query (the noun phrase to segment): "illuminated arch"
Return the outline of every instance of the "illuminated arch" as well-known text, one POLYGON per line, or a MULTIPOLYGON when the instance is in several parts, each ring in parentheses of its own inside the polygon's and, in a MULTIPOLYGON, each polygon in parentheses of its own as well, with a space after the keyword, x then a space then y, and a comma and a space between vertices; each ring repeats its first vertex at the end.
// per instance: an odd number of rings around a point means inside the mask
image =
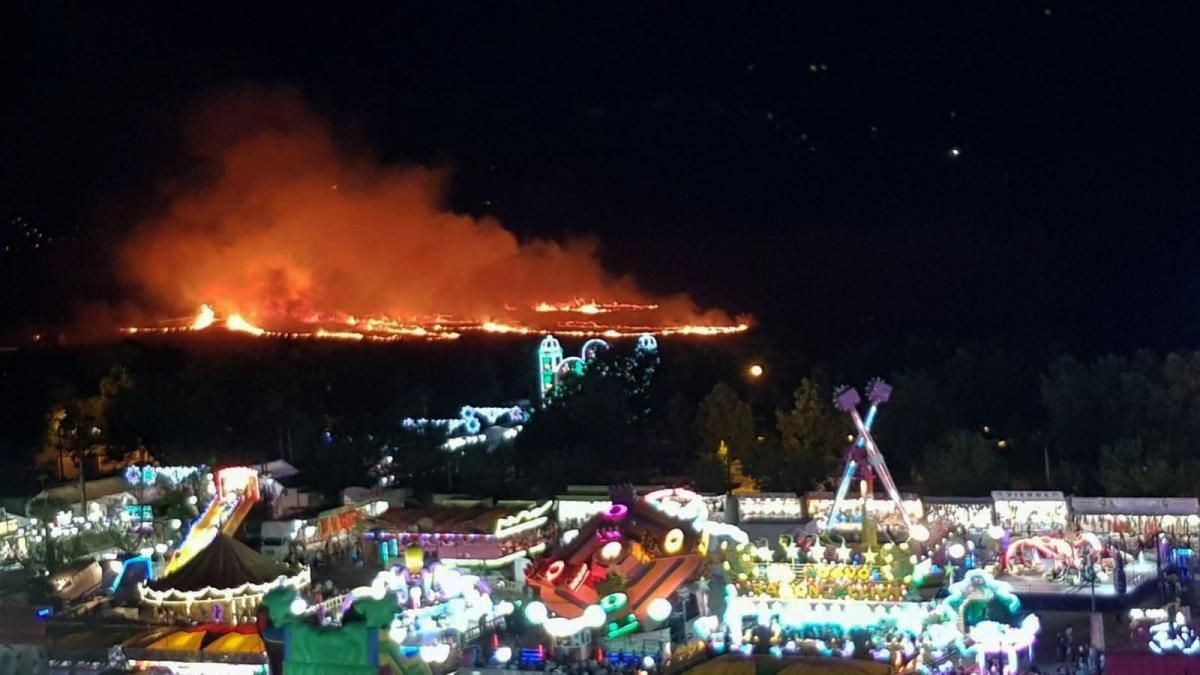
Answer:
POLYGON ((581 350, 581 358, 586 361, 593 358, 602 350, 607 351, 611 346, 604 340, 597 338, 593 338, 585 342, 581 350))
POLYGON ((585 360, 579 357, 567 357, 561 361, 557 371, 559 375, 573 374, 576 375, 582 375, 586 364, 585 360))

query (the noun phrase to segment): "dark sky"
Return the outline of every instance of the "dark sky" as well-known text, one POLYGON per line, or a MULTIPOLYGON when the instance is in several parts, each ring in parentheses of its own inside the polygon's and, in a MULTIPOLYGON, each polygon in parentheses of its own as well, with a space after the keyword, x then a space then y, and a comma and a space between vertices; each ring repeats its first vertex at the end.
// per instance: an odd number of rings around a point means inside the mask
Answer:
POLYGON ((5 134, 0 220, 8 324, 59 317, 79 302, 118 297, 107 261, 109 248, 133 222, 155 208, 157 186, 183 169, 179 120, 199 93, 249 83, 294 85, 353 142, 389 162, 441 163, 454 167, 454 208, 495 216, 524 237, 595 233, 611 269, 633 273, 651 290, 691 292, 702 304, 757 315, 764 330, 817 344, 925 332, 1065 343, 1085 350, 1193 346, 1200 342, 1200 240, 1199 23, 1184 3, 1108 10, 1105 3, 957 3, 949 8, 920 3, 733 4, 706 11, 696 2, 649 10, 638 4, 523 3, 519 13, 508 3, 391 3, 384 9, 328 3, 188 12, 148 2, 132 12, 107 3, 23 3, 9 9, 2 105, 5 134))

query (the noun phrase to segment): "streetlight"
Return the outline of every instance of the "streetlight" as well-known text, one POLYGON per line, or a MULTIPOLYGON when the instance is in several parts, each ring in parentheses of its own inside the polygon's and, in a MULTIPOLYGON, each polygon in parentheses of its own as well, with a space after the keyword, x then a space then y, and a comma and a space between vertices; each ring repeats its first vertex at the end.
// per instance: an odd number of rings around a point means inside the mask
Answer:
POLYGON ((756 363, 751 365, 748 369, 749 375, 753 378, 757 378, 761 377, 764 373, 763 367, 759 364, 756 363))

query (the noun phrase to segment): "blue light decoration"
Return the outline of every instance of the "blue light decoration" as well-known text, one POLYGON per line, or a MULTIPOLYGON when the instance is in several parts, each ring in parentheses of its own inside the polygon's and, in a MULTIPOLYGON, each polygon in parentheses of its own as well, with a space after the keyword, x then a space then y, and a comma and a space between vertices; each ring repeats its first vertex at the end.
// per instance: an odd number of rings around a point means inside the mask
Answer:
POLYGON ((146 580, 151 582, 154 578, 153 563, 149 556, 139 555, 127 559, 123 562, 121 570, 116 577, 110 589, 110 593, 115 593, 120 586, 126 572, 132 564, 141 564, 145 566, 146 574, 146 580))
POLYGON ((151 505, 133 504, 129 504, 124 507, 126 512, 130 515, 131 519, 140 522, 149 522, 153 520, 153 513, 151 505))
POLYGON ((658 347, 656 338, 652 335, 647 333, 638 337, 636 347, 639 352, 650 353, 657 352, 658 347))
POLYGON ((525 665, 542 666, 545 662, 545 648, 540 645, 535 648, 522 648, 520 651, 519 663, 524 666, 525 665))
POLYGON ((53 613, 52 608, 48 607, 40 607, 36 609, 35 616, 40 620, 45 620, 51 617, 53 613))
POLYGON ((150 465, 132 465, 125 468, 123 475, 125 482, 132 487, 141 485, 149 487, 157 483, 160 479, 164 480, 173 487, 199 474, 206 467, 198 466, 168 466, 162 467, 150 465))

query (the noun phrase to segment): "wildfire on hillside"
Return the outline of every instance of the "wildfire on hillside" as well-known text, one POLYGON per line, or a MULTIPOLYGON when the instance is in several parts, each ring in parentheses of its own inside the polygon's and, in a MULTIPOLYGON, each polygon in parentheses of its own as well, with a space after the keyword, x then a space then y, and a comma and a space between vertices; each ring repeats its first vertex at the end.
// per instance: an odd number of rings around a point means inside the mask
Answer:
POLYGON ((661 325, 650 323, 611 324, 588 321, 562 321, 530 326, 514 321, 474 321, 440 317, 404 322, 388 317, 344 317, 312 318, 296 330, 268 330, 252 323, 236 312, 222 318, 210 305, 204 304, 193 318, 166 321, 159 325, 143 327, 125 327, 120 331, 128 335, 144 335, 194 333, 223 330, 257 337, 300 339, 307 338, 354 341, 394 341, 404 339, 450 340, 469 332, 522 335, 532 335, 550 332, 567 337, 595 337, 618 338, 650 334, 660 336, 682 335, 697 336, 712 336, 734 334, 748 330, 748 324, 718 325, 661 325))
POLYGON ((162 210, 138 225, 120 248, 120 268, 127 282, 139 291, 141 320, 122 330, 129 335, 226 331, 260 337, 356 340, 453 339, 467 333, 536 334, 551 332, 565 336, 720 335, 746 331, 749 321, 717 310, 701 310, 687 294, 661 295, 646 292, 629 277, 610 273, 601 264, 594 240, 520 239, 492 216, 475 216, 453 211, 447 205, 449 171, 415 166, 385 166, 361 152, 352 152, 293 93, 252 89, 218 96, 201 105, 188 134, 203 180, 195 183, 171 183, 162 210), (185 318, 157 322, 154 317, 187 313, 185 318))

